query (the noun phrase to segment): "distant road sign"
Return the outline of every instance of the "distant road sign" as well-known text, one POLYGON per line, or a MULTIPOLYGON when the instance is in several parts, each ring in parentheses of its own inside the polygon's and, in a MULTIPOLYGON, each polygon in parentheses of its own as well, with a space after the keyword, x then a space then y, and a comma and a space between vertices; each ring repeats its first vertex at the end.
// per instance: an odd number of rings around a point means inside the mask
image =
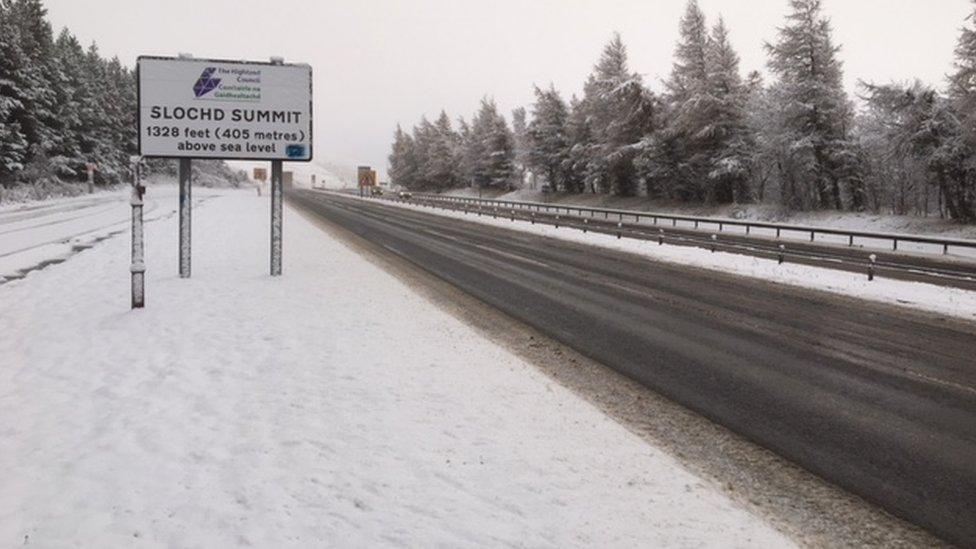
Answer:
POLYGON ((311 66, 184 58, 143 57, 137 63, 139 102, 139 147, 141 155, 148 157, 307 161, 312 159, 312 83, 311 66))
POLYGON ((357 169, 357 176, 359 187, 370 187, 376 185, 377 177, 377 172, 373 170, 368 166, 359 166, 357 169))
POLYGON ((256 181, 267 182, 267 168, 253 168, 253 176, 252 178, 256 181))

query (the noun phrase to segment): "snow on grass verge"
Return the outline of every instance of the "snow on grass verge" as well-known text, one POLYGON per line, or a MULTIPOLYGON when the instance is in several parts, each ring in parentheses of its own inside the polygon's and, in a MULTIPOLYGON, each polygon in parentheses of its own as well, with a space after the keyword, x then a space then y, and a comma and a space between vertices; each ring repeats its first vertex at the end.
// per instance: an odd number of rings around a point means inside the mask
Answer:
MULTIPOLYGON (((387 205, 504 228, 641 255, 654 260, 757 278, 776 283, 819 290, 976 321, 976 292, 924 283, 877 278, 869 282, 865 274, 788 263, 780 265, 774 260, 724 252, 711 252, 705 249, 666 244, 658 246, 657 242, 631 239, 617 239, 614 235, 591 232, 583 233, 580 229, 564 227, 559 228, 501 217, 497 218, 399 202, 383 201, 387 205)), ((372 200, 343 193, 343 197, 364 200, 372 200)))
MULTIPOLYGON (((128 232, 131 224, 130 189, 122 189, 78 197, 56 199, 19 208, 0 210, 0 284, 24 277, 29 273, 66 260, 80 251, 86 250, 105 239, 128 232)), ((175 214, 178 206, 178 189, 172 184, 152 184, 144 209, 144 218, 147 222, 175 214)), ((201 189, 194 192, 194 204, 198 204, 222 191, 201 189)))
POLYGON ((221 547, 230 545, 311 546, 788 546, 790 541, 572 393, 424 299, 290 210, 285 210, 284 277, 268 277, 268 199, 230 191, 194 210, 193 279, 177 278, 177 218, 159 220, 147 225, 147 309, 129 311, 129 238, 116 236, 62 263, 0 287, 0 541, 0 546, 134 546, 221 547))

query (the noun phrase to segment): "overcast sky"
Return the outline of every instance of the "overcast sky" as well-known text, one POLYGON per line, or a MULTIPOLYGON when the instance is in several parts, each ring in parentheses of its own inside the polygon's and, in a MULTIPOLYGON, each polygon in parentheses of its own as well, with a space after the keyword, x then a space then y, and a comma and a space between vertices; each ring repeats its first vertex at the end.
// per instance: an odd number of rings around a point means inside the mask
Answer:
MULTIPOLYGON (((493 96, 505 113, 533 101, 532 84, 553 84, 567 96, 577 92, 613 32, 618 30, 629 49, 632 70, 641 73, 655 90, 669 73, 684 0, 308 0, 298 3, 270 0, 46 0, 55 32, 66 26, 86 44, 95 39, 104 55, 116 55, 131 67, 139 54, 170 55, 186 52, 201 57, 266 60, 276 54, 289 61, 310 63, 314 69, 316 158, 352 165, 369 164, 384 170, 395 123, 410 127, 424 114, 433 119, 443 107, 453 117, 472 114, 483 95, 493 96)), ((841 45, 848 90, 854 92, 858 79, 879 82, 917 78, 941 87, 951 67, 954 44, 972 6, 971 0, 824 0, 825 11, 833 21, 836 42, 841 45)), ((732 41, 742 59, 742 71, 765 70, 764 41, 773 40, 787 10, 788 0, 699 0, 711 24, 721 13, 730 28, 732 41)))

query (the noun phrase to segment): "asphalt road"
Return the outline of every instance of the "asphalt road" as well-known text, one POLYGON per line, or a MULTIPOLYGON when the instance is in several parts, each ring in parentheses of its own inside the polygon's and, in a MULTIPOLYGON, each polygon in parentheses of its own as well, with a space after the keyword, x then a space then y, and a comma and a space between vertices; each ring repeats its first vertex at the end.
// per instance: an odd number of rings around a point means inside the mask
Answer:
POLYGON ((815 473, 952 542, 976 548, 976 325, 811 291, 781 287, 759 281, 660 263, 616 252, 323 193, 293 191, 290 201, 388 250, 551 337, 669 397, 815 473))

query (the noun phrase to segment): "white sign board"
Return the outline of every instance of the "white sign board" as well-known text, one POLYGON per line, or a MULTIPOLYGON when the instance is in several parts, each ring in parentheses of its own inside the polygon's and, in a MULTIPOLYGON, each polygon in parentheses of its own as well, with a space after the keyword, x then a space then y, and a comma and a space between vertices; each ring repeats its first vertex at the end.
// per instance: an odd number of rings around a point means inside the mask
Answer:
POLYGON ((311 66, 179 58, 140 57, 137 63, 139 101, 139 149, 142 156, 150 157, 307 161, 312 159, 311 66))

